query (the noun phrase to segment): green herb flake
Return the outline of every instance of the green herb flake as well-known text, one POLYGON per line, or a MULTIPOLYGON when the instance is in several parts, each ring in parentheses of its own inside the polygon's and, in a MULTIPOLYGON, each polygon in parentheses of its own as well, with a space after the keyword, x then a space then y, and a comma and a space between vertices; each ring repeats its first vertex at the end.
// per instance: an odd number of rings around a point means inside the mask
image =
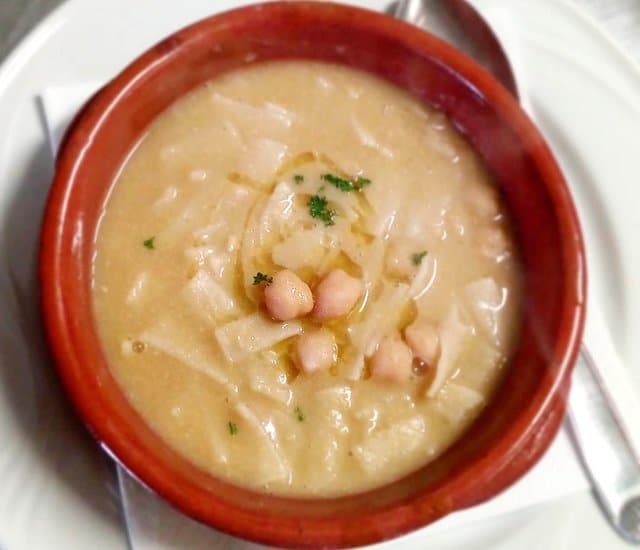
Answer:
POLYGON ((421 265, 423 259, 427 256, 428 252, 426 251, 422 251, 418 253, 414 253, 412 256, 412 260, 413 264, 417 266, 421 265))
POLYGON ((153 250, 151 249, 155 249, 155 243, 154 245, 155 236, 153 236, 143 241, 143 245, 148 249, 153 250))
POLYGON ((305 417, 304 413, 303 412, 299 406, 296 406, 294 410, 294 413, 298 421, 300 422, 304 421, 305 417))
POLYGON ((295 183, 298 184, 298 185, 303 183, 304 181, 304 176, 300 174, 295 174, 293 177, 295 183))
POLYGON ((336 214, 335 210, 328 208, 328 202, 325 196, 313 195, 308 200, 309 213, 312 217, 323 221, 327 227, 335 224, 334 218, 336 214))
POLYGON ((355 185, 356 189, 359 191, 363 188, 371 184, 371 180, 367 178, 358 177, 356 180, 355 185))
POLYGON ((268 285, 272 283, 273 282, 273 278, 272 277, 261 272, 257 272, 254 276, 253 283, 253 285, 258 285, 264 282, 268 285))
POLYGON ((230 435, 234 436, 238 433, 238 429, 237 425, 233 422, 229 421, 228 423, 228 427, 230 435))
POLYGON ((332 174, 327 173, 321 175, 321 179, 331 184, 340 190, 345 192, 349 192, 354 190, 354 186, 352 182, 348 180, 332 174))
POLYGON ((360 191, 366 186, 371 184, 371 180, 363 177, 357 177, 354 181, 340 177, 329 173, 321 174, 321 179, 329 183, 338 189, 345 192, 360 191))

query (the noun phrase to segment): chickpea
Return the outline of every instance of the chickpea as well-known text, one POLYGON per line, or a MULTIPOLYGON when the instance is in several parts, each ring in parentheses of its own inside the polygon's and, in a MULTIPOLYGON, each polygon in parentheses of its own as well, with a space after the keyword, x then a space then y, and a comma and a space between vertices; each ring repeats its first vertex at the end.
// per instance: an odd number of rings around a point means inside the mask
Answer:
POLYGON ((432 323, 425 321, 417 321, 405 328, 404 333, 405 340, 415 356, 428 365, 434 367, 440 351, 440 342, 438 330, 432 323))
POLYGON ((396 383, 403 383, 408 381, 412 373, 412 369, 413 355, 409 347, 403 342, 398 334, 383 340, 379 345, 377 350, 372 356, 370 360, 370 365, 372 377, 381 381, 396 383))
POLYGON ((333 334, 328 329, 320 329, 315 331, 306 332, 299 336, 296 342, 296 355, 298 364, 301 371, 307 374, 311 374, 318 371, 329 369, 337 358, 337 348, 333 334))
POLYGON ((264 290, 264 298, 266 307, 269 313, 275 320, 286 321, 308 314, 313 308, 313 298, 311 290, 308 285, 293 272, 285 269, 276 273, 273 277, 273 281, 264 290))
POLYGON ((314 318, 323 321, 339 318, 350 312, 364 291, 364 286, 361 280, 350 276, 344 271, 340 269, 334 269, 324 276, 317 285, 314 291, 315 299, 315 306, 312 314, 314 318))

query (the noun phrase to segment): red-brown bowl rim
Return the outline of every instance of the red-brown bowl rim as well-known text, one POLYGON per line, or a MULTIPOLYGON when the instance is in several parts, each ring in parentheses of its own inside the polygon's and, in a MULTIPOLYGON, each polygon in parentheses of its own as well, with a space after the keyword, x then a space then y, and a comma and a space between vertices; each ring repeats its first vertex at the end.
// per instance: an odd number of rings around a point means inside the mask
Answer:
MULTIPOLYGON (((60 298, 61 225, 76 165, 102 116, 137 77, 168 53, 154 47, 138 58, 98 93, 75 120, 65 140, 58 158, 56 174, 48 200, 41 235, 40 264, 41 306, 48 339, 59 374, 76 409, 90 430, 110 453, 144 483, 192 517, 235 535, 273 545, 320 547, 365 544, 398 535, 420 527, 450 512, 489 499, 524 474, 548 448, 563 418, 571 368, 578 353, 584 320, 586 279, 584 247, 576 211, 561 172, 539 133, 511 95, 481 67, 439 39, 382 14, 359 8, 331 4, 333 11, 357 11, 359 24, 365 25, 438 59, 473 84, 517 134, 528 148, 555 207, 560 226, 562 256, 565 262, 565 292, 556 347, 561 353, 553 359, 560 365, 556 376, 544 382, 519 420, 487 455, 457 472, 435 491, 385 509, 365 512, 358 516, 327 518, 269 518, 270 525, 265 527, 265 512, 228 505, 223 496, 207 493, 207 497, 215 500, 215 506, 205 506, 201 501, 205 495, 195 488, 176 484, 178 473, 165 470, 152 454, 141 462, 124 427, 106 421, 91 395, 87 394, 72 375, 72 364, 83 360, 75 354, 67 325, 70 313, 67 305, 60 298), (352 527, 353 535, 345 535, 352 527)), ((212 21, 231 13, 251 16, 254 5, 212 16, 175 33, 176 43, 184 46, 192 35, 205 29, 212 21)), ((324 2, 293 2, 286 5, 304 5, 307 10, 323 10, 324 2)), ((274 2, 260 7, 282 6, 285 2, 274 2)), ((86 334, 99 345, 95 335, 86 334)))

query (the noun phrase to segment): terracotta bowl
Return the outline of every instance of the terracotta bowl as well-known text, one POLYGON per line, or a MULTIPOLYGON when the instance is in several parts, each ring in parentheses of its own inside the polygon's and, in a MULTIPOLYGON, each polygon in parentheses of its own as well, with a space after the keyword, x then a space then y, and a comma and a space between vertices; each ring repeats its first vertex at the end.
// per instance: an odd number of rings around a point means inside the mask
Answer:
POLYGON ((436 38, 382 14, 334 4, 285 2, 246 7, 211 17, 172 35, 139 57, 91 100, 74 121, 61 149, 43 223, 40 262, 42 308, 47 334, 60 377, 75 408, 101 445, 147 486, 191 517, 237 536, 274 545, 311 548, 343 547, 380 541, 422 527, 450 513, 490 499, 523 475, 543 454, 552 441, 564 416, 570 373, 580 343, 584 315, 585 265, 582 239, 574 205, 556 162, 538 131, 506 90, 476 63, 436 38), (96 331, 91 292, 91 265, 100 211, 119 168, 153 119, 185 92, 229 70, 271 60, 296 58, 337 63, 368 71, 401 87, 446 113, 482 156, 500 184, 515 221, 526 275, 526 292, 521 342, 496 397, 465 436, 434 462, 404 478, 376 490, 343 498, 312 500, 274 497, 240 488, 204 473, 167 446, 136 413, 111 375, 96 331))

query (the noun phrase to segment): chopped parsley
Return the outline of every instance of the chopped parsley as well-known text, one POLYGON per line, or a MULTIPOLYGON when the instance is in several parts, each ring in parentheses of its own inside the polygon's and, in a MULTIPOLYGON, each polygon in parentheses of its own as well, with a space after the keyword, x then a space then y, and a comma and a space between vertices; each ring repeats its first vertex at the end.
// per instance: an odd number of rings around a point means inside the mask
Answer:
POLYGON ((143 241, 143 245, 148 249, 155 249, 155 243, 154 245, 155 236, 153 236, 143 241))
POLYGON ((412 260, 413 264, 417 266, 421 265, 423 259, 427 256, 428 252, 426 251, 422 251, 418 253, 414 253, 412 256, 412 260))
POLYGON ((353 183, 346 179, 336 176, 332 174, 327 173, 321 175, 321 179, 333 185, 338 189, 347 192, 353 191, 354 187, 353 183))
POLYGON ((357 191, 360 191, 365 187, 371 184, 371 180, 367 178, 359 177, 356 180, 354 185, 357 191))
POLYGON ((228 423, 228 427, 230 435, 234 436, 235 435, 238 433, 238 429, 237 425, 233 422, 229 421, 228 423))
POLYGON ((325 196, 314 195, 308 200, 309 213, 312 217, 323 221, 326 226, 334 225, 334 218, 336 214, 335 210, 328 208, 328 202, 325 196))
POLYGON ((304 413, 303 412, 299 406, 296 406, 294 410, 295 415, 299 422, 300 422, 304 421, 305 417, 304 413))
POLYGON ((371 180, 366 178, 358 177, 354 180, 347 179, 328 173, 321 175, 321 179, 331 184, 338 189, 345 192, 360 191, 367 185, 371 184, 371 180))
POLYGON ((261 272, 257 272, 254 276, 253 283, 253 285, 258 285, 264 282, 268 285, 272 283, 274 278, 261 272))
POLYGON ((293 177, 295 183, 298 184, 302 184, 304 181, 304 176, 300 174, 295 174, 293 177))

